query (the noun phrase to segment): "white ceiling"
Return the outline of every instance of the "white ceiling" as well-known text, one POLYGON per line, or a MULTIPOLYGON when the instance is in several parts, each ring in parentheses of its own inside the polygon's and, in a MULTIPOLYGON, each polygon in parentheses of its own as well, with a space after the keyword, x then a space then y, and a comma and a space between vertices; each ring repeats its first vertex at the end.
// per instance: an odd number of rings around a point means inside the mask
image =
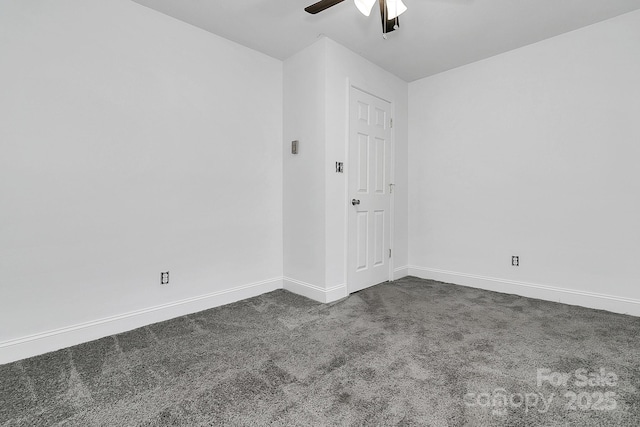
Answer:
POLYGON ((635 10, 640 9, 640 0, 403 0, 409 10, 400 17, 400 29, 388 35, 388 40, 383 40, 379 11, 375 6, 372 15, 366 18, 357 9, 352 0, 347 0, 316 15, 311 15, 302 10, 316 0, 133 0, 139 3, 279 59, 283 60, 314 42, 319 35, 325 35, 407 81, 411 81, 476 61, 635 10))

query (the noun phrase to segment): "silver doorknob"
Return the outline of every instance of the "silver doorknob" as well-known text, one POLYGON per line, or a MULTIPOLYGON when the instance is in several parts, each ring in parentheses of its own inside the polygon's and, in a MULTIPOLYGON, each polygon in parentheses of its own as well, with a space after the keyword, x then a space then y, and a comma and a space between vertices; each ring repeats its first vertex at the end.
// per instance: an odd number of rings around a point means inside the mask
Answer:
POLYGON ((360 204, 360 200, 356 199, 352 199, 351 203, 352 203, 353 206, 359 205, 360 204))

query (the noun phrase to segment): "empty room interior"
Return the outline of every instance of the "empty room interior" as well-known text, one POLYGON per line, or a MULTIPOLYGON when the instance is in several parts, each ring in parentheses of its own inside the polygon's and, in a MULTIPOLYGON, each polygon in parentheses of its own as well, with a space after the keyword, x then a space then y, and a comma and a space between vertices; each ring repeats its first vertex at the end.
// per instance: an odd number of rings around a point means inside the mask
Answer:
POLYGON ((639 426, 640 417, 640 2, 634 0, 247 0, 232 2, 207 0, 0 0, 0 426, 318 425, 443 426, 639 426))

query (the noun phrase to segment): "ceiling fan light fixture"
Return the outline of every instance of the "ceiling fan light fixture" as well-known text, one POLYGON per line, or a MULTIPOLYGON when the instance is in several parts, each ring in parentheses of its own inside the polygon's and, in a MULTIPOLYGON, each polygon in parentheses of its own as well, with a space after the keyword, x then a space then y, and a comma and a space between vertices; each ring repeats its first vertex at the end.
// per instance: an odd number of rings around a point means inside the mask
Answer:
POLYGON ((388 17, 387 19, 391 20, 396 18, 407 10, 406 5, 400 0, 386 0, 387 7, 388 17))
POLYGON ((354 2, 356 6, 361 13, 366 16, 369 16, 373 7, 377 0, 354 0, 354 2))

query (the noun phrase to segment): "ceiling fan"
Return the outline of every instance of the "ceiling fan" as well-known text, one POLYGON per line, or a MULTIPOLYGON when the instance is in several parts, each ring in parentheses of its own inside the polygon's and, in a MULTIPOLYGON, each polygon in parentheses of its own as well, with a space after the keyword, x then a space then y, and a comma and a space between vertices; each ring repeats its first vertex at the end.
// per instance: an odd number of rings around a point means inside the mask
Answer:
MULTIPOLYGON (((386 34, 399 28, 399 15, 405 12, 407 8, 401 0, 354 0, 355 5, 365 16, 369 16, 375 3, 379 2, 383 32, 383 37, 386 38, 386 34)), ((316 14, 344 1, 345 0, 321 0, 305 8, 305 11, 311 14, 316 14)))

